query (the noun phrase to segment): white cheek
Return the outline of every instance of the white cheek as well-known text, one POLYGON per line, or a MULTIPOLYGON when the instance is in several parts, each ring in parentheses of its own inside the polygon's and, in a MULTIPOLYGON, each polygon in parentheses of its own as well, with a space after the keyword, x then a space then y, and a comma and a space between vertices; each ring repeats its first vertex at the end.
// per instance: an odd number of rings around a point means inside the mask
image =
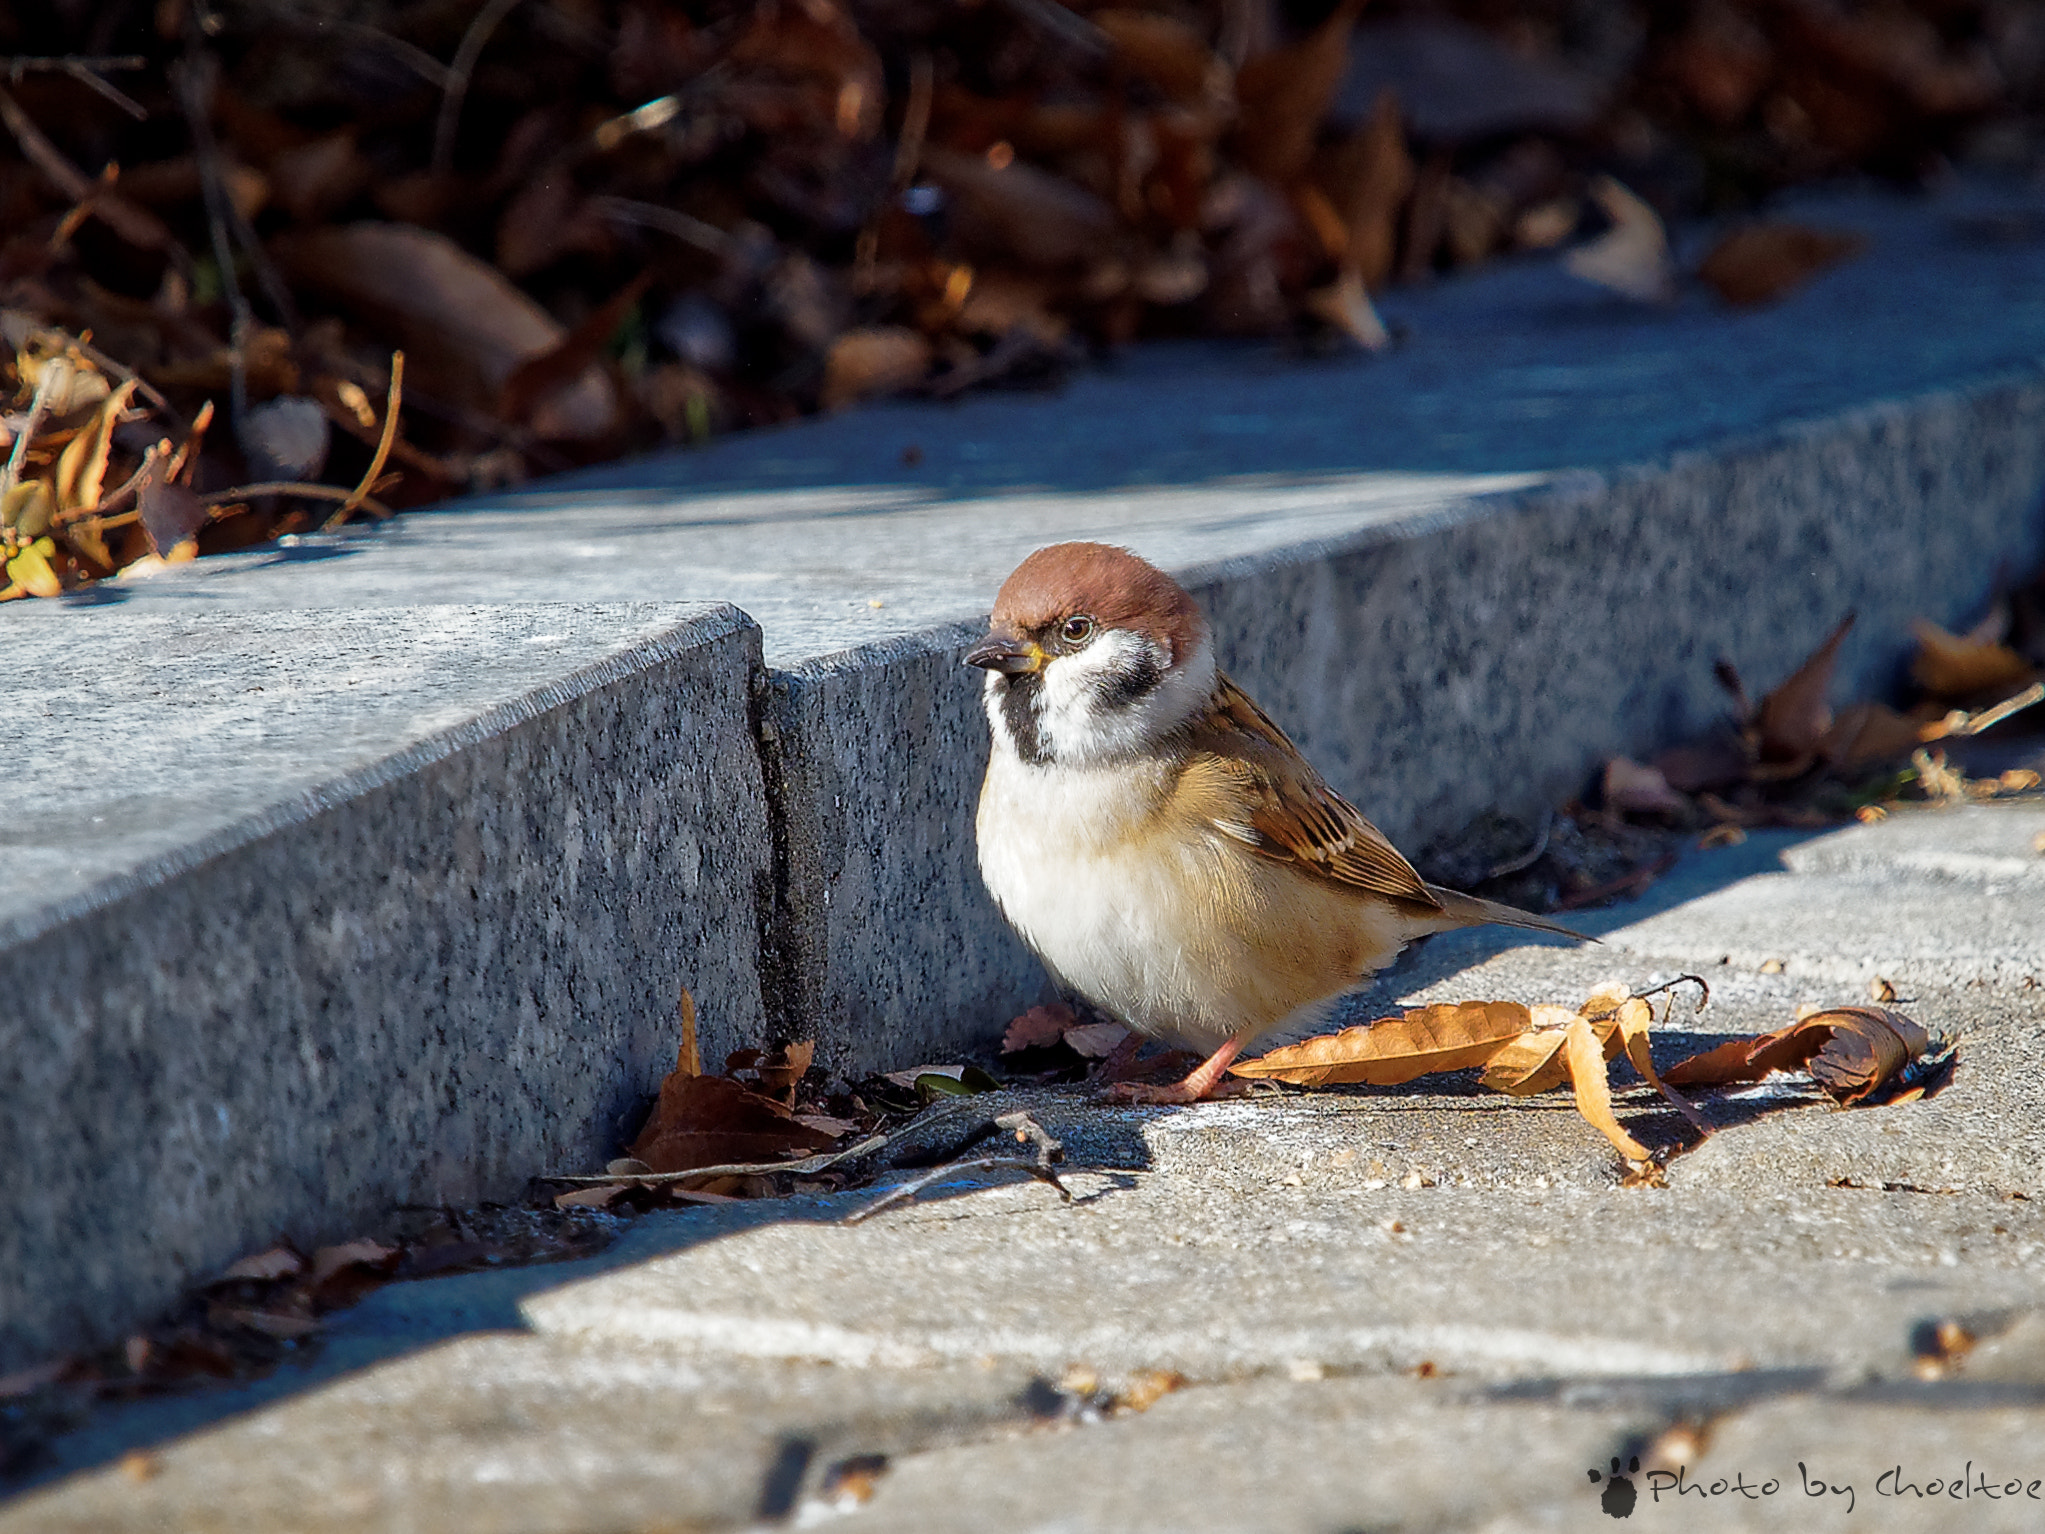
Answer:
POLYGON ((1182 666, 1170 667, 1167 654, 1153 641, 1126 630, 1110 629, 1085 649, 1047 663, 1039 703, 1040 730, 1047 749, 1055 759, 1074 764, 1110 760, 1144 751, 1190 716, 1205 700, 1213 687, 1214 665, 1204 638, 1182 666), (1148 695, 1126 704, 1110 704, 1103 695, 1112 690, 1111 678, 1147 662, 1163 669, 1163 680, 1148 695))

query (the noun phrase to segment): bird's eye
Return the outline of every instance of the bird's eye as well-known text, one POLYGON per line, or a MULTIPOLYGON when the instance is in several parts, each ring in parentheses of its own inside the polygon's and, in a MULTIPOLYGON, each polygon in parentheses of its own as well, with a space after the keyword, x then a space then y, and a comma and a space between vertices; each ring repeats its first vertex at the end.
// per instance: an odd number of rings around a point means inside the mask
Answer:
POLYGON ((1059 629, 1060 637, 1067 644, 1078 645, 1083 644, 1092 638, 1095 631, 1095 621, 1088 615, 1075 615, 1065 620, 1059 629))

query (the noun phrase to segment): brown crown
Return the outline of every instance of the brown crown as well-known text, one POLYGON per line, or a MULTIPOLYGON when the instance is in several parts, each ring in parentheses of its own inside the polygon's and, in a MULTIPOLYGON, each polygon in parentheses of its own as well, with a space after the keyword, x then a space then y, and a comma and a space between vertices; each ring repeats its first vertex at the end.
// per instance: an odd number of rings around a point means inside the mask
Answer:
POLYGON ((1077 614, 1086 614, 1105 627, 1133 630, 1167 642, 1174 661, 1186 653, 1203 631, 1204 621, 1192 598, 1170 576, 1125 549, 1100 543, 1072 542, 1048 546, 1029 555, 1002 584, 993 608, 994 625, 1021 634, 1033 634, 1077 614))

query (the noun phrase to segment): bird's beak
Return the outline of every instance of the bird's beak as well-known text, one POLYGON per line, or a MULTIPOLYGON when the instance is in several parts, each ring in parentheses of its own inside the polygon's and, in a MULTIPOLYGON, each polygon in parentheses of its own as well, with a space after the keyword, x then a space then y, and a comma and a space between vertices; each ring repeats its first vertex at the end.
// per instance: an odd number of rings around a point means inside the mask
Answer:
POLYGON ((990 634, 965 655, 964 663, 1011 676, 1040 671, 1047 660, 1046 654, 1036 642, 997 631, 990 634))

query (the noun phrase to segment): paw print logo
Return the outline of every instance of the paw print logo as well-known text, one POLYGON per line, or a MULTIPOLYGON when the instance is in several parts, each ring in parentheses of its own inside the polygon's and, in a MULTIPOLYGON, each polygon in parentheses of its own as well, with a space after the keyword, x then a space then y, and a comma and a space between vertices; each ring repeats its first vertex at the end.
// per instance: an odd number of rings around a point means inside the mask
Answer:
POLYGON ((1630 1517, 1636 1506, 1637 1490, 1631 1476, 1639 1473, 1640 1463, 1637 1456, 1631 1457, 1626 1466, 1626 1473, 1622 1473, 1619 1459, 1615 1456, 1610 1461, 1609 1476, 1594 1468, 1587 1471, 1590 1482, 1595 1485, 1602 1481, 1606 1483, 1601 1498, 1601 1508, 1610 1518, 1621 1519, 1630 1517))

